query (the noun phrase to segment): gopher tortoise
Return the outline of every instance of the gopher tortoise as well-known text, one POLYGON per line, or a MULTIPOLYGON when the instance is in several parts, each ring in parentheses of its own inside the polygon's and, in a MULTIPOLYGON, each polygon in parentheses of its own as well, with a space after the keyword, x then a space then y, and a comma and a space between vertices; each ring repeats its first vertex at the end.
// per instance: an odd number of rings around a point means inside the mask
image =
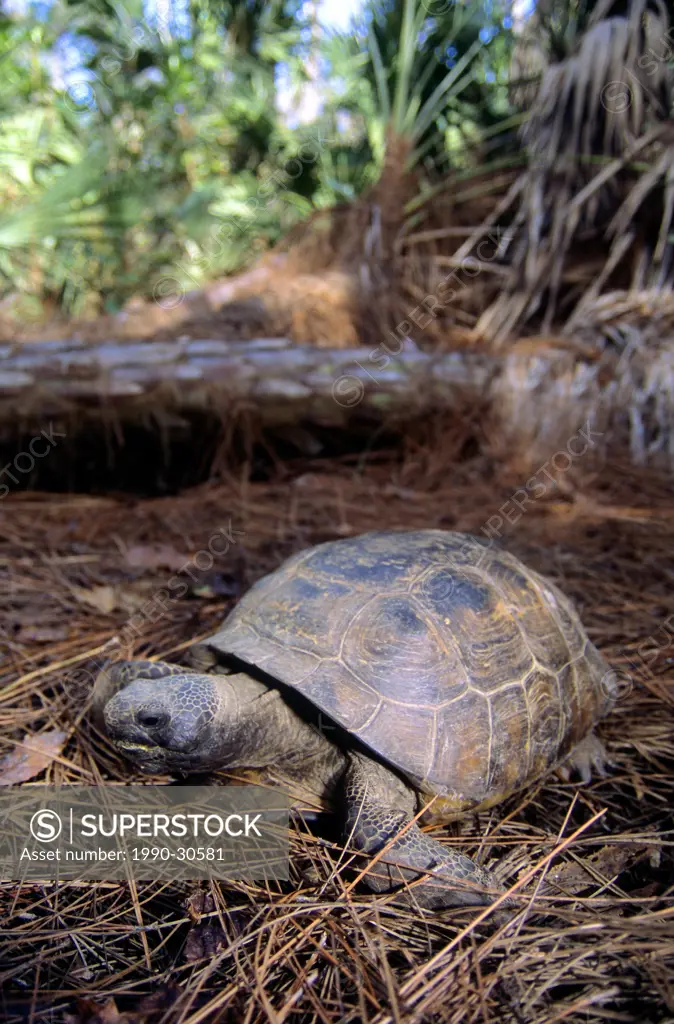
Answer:
POLYGON ((572 605, 556 586, 507 553, 469 535, 435 530, 381 531, 321 544, 297 554, 252 587, 210 640, 192 648, 192 669, 153 661, 114 662, 97 679, 94 695, 108 734, 121 753, 146 772, 194 772, 225 768, 282 769, 286 778, 305 780, 331 804, 342 797, 344 833, 353 848, 371 855, 389 846, 367 877, 371 889, 384 892, 402 884, 407 897, 426 907, 490 903, 500 891, 491 873, 410 822, 430 802, 421 823, 448 821, 468 810, 489 808, 565 761, 589 781, 591 764, 602 770, 602 747, 591 730, 616 702, 615 678, 584 630, 572 605))

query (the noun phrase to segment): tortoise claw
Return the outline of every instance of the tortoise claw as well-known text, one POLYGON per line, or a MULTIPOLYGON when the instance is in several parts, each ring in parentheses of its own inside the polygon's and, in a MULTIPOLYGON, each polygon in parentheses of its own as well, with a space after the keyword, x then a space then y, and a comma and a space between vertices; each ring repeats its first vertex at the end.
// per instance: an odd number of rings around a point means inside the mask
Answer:
POLYGON ((560 765, 557 771, 562 780, 568 782, 571 777, 571 772, 575 770, 584 784, 588 784, 592 781, 593 769, 600 777, 605 777, 607 773, 607 766, 612 765, 610 760, 603 744, 594 733, 590 733, 572 750, 564 764, 560 765))

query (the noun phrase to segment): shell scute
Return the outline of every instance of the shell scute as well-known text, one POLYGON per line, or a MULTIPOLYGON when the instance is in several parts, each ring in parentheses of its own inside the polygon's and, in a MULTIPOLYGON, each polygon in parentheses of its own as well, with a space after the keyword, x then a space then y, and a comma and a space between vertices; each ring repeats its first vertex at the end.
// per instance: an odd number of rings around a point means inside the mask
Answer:
POLYGON ((325 581, 309 578, 301 572, 284 574, 282 579, 255 594, 251 591, 237 609, 236 619, 249 623, 260 636, 271 639, 278 645, 311 654, 318 658, 338 655, 343 634, 353 617, 353 590, 348 583, 339 580, 325 581), (330 614, 326 616, 326 606, 329 606, 330 614))
POLYGON ((438 705, 461 692, 467 681, 464 667, 454 652, 449 653, 434 625, 406 594, 377 596, 359 609, 345 633, 341 656, 343 662, 353 673, 373 686, 386 698, 412 705, 438 705))
POLYGON ((515 684, 491 696, 492 741, 491 748, 489 787, 499 793, 513 792, 526 782, 529 771, 531 723, 526 695, 522 685, 515 684))
POLYGON ((479 805, 487 798, 489 790, 489 766, 491 739, 490 710, 488 700, 471 694, 468 701, 459 700, 438 711, 437 726, 436 753, 427 781, 433 790, 442 793, 451 793, 459 797, 460 802, 467 805, 479 805))
POLYGON ((395 764, 406 763, 409 773, 414 779, 422 780, 428 777, 435 746, 436 722, 435 712, 429 708, 416 708, 413 715, 401 713, 402 709, 394 703, 383 701, 376 713, 365 727, 354 731, 359 738, 370 747, 376 750, 385 748, 388 752, 388 759, 395 764))
POLYGON ((515 618, 494 586, 490 586, 488 580, 473 570, 465 570, 455 591, 448 600, 445 614, 442 620, 458 651, 471 685, 481 692, 491 692, 517 679, 522 679, 533 666, 533 658, 515 618))
POLYGON ((538 575, 515 564, 509 559, 504 559, 494 564, 491 576, 494 586, 502 596, 505 605, 513 617, 532 656, 539 665, 554 672, 558 671, 575 656, 564 630, 564 624, 551 614, 541 614, 543 599, 538 575))
MULTIPOLYGON (((413 540, 405 544, 395 544, 396 533, 383 531, 375 535, 371 534, 341 542, 330 543, 316 547, 304 564, 314 577, 321 577, 329 583, 336 579, 347 582, 356 589, 386 591, 404 590, 418 573, 418 560, 422 545, 415 544, 413 540), (346 545, 341 550, 335 547, 335 543, 346 545), (369 537, 373 538, 371 542, 365 541, 369 537)), ((429 560, 433 558, 433 545, 430 543, 426 556, 429 560)))
POLYGON ((535 669, 523 683, 529 710, 530 728, 530 774, 535 777, 544 773, 550 766, 550 752, 559 750, 564 737, 566 712, 561 703, 558 680, 554 674, 535 669))
POLYGON ((303 695, 318 707, 326 710, 330 717, 339 723, 349 722, 351 731, 358 733, 375 714, 382 703, 382 697, 374 688, 366 684, 342 666, 336 667, 332 660, 324 660, 309 673, 297 687, 303 695))

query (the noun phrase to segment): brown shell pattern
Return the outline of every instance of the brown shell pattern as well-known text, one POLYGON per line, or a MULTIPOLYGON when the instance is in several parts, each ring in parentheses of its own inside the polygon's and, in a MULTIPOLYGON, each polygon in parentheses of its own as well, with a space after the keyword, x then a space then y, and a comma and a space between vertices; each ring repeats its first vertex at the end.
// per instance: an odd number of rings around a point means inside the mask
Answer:
POLYGON ((210 642, 292 686, 422 789, 447 798, 447 806, 459 809, 493 803, 552 768, 611 707, 611 699, 603 682, 609 668, 588 638, 570 602, 553 584, 524 566, 515 557, 469 535, 429 530, 405 532, 378 532, 323 544, 297 555, 252 587, 210 642))

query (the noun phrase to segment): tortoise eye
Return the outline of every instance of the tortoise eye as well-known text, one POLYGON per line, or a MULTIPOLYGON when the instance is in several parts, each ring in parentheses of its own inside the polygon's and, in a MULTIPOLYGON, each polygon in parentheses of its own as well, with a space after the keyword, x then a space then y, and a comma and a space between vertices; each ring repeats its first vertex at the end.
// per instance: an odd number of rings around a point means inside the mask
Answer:
POLYGON ((147 728, 161 728, 167 724, 170 716, 167 712, 162 712, 154 710, 144 709, 140 709, 137 714, 137 720, 140 725, 147 728))

